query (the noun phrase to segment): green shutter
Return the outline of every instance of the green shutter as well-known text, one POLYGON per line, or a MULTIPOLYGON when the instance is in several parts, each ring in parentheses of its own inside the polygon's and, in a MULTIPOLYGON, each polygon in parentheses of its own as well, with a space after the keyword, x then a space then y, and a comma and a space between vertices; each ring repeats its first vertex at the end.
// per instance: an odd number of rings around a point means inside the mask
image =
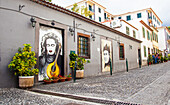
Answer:
POLYGON ((145 38, 145 31, 144 27, 142 27, 143 33, 143 38, 145 38))
POLYGON ((146 46, 144 46, 144 57, 146 57, 146 46))

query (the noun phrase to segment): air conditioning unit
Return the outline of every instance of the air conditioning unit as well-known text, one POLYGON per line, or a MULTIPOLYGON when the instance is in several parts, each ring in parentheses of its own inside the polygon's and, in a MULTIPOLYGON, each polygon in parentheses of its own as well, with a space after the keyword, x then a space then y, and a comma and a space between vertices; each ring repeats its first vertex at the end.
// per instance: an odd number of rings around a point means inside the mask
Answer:
POLYGON ((112 28, 120 27, 121 25, 120 19, 115 19, 117 20, 113 20, 112 23, 112 28))

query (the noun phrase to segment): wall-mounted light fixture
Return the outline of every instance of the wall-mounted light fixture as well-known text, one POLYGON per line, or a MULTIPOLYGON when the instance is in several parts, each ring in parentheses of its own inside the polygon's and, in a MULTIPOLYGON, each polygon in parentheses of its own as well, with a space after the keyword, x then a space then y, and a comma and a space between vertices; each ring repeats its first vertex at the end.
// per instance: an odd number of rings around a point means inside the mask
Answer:
POLYGON ((53 20, 52 19, 51 25, 55 26, 53 25, 55 25, 55 21, 53 20))
POLYGON ((77 28, 81 25, 83 24, 77 24, 76 22, 76 28, 77 28))
POLYGON ((33 18, 32 16, 30 20, 32 24, 33 29, 35 27, 36 23, 34 16, 33 18))
POLYGON ((96 38, 94 34, 95 33, 91 33, 91 38, 92 36, 93 41, 95 41, 95 37, 96 38))
POLYGON ((132 45, 129 45, 129 48, 132 49, 132 45))
POLYGON ((21 11, 24 6, 25 8, 25 5, 19 5, 19 11, 21 11))
POLYGON ((69 27, 69 30, 72 37, 74 34, 74 29, 71 27, 69 27))

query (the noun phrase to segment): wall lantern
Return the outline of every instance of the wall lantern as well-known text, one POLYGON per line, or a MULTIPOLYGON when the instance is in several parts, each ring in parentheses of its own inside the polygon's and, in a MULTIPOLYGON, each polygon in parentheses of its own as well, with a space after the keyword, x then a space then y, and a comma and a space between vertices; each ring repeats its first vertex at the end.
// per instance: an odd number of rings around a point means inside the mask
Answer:
POLYGON ((132 45, 129 45, 129 48, 132 49, 132 45))
POLYGON ((55 26, 53 25, 55 25, 55 21, 53 20, 52 19, 51 25, 55 26))
POLYGON ((94 34, 92 33, 91 32, 91 36, 93 40, 94 41, 95 41, 95 37, 96 38, 94 34))
POLYGON ((74 29, 71 27, 69 27, 69 31, 70 31, 72 37, 74 34, 74 29))
POLYGON ((31 20, 32 26, 33 27, 35 27, 36 23, 35 18, 31 17, 30 22, 31 20))

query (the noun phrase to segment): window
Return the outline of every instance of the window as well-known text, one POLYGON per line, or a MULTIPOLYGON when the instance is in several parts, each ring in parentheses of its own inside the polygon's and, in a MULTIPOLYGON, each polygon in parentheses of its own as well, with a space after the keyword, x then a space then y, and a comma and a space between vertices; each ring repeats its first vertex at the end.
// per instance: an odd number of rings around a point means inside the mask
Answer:
POLYGON ((127 21, 131 20, 131 15, 128 15, 126 18, 127 21))
POLYGON ((133 37, 136 38, 136 33, 133 29, 133 37))
POLYGON ((137 17, 137 18, 141 18, 142 17, 140 12, 139 14, 138 12, 137 17))
POLYGON ((150 40, 150 37, 148 29, 147 32, 147 39, 150 40))
POLYGON ((150 53, 150 48, 148 48, 148 56, 150 53))
POLYGON ((144 46, 144 57, 146 57, 146 46, 144 46))
POLYGON ((119 58, 120 60, 124 60, 125 59, 124 52, 124 44, 121 43, 119 46, 119 58))
POLYGON ((101 17, 99 17, 99 22, 101 22, 101 17))
POLYGON ((143 38, 145 38, 145 31, 144 27, 142 27, 143 33, 143 38))
POLYGON ((104 18, 107 19, 106 13, 104 13, 104 18))
POLYGON ((152 42, 152 33, 150 33, 150 38, 152 42))
POLYGON ((99 13, 101 13, 101 8, 98 8, 99 13))
POLYGON ((92 11, 92 7, 93 6, 89 5, 89 10, 92 11))
POLYGON ((153 40, 155 40, 155 33, 153 31, 153 40))
POLYGON ((89 15, 89 18, 92 19, 92 15, 89 15))
POLYGON ((121 17, 118 17, 118 19, 121 19, 121 17))
POLYGON ((77 42, 78 46, 78 54, 77 52, 78 56, 83 57, 89 59, 90 57, 90 35, 86 35, 81 33, 77 33, 78 35, 78 44, 77 42))
POLYGON ((126 26, 126 34, 129 35, 130 34, 129 31, 129 27, 126 26))

